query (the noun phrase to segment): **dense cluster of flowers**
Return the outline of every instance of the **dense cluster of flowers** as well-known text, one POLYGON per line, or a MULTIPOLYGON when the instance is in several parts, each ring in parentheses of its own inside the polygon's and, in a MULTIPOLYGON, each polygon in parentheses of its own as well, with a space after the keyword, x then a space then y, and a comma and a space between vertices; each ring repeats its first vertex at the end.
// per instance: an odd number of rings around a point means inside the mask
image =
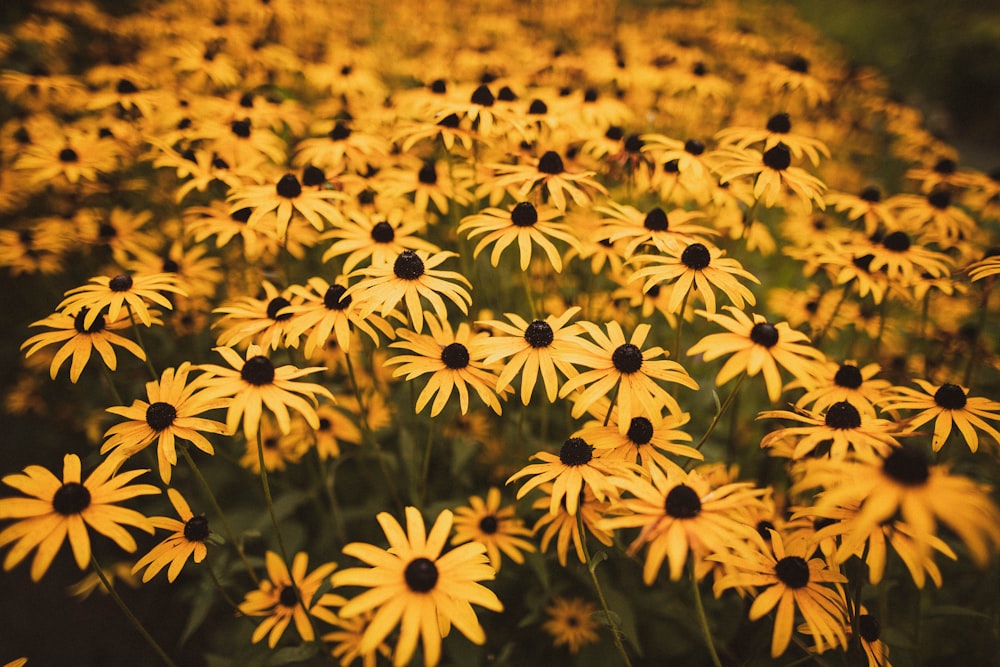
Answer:
MULTIPOLYGON (((3 470, 0 536, 4 571, 30 559, 29 578, 41 586, 65 543, 90 580, 74 590, 110 592, 164 664, 178 659, 128 609, 111 582, 166 581, 192 593, 156 611, 186 617, 189 662, 213 653, 212 664, 531 664, 572 654, 583 663, 804 661, 831 652, 876 667, 922 652, 996 656, 996 637, 953 645, 914 634, 933 599, 964 617, 995 619, 998 602, 961 597, 999 571, 1000 515, 993 486, 1000 471, 1000 361, 992 293, 1000 268, 1000 175, 960 166, 955 149, 927 132, 917 111, 892 100, 879 74, 852 65, 780 5, 720 1, 648 10, 622 3, 382 3, 166 0, 114 19, 89 1, 41 0, 0 37, 0 270, 17 291, 34 294, 14 332, 23 355, 4 391, 4 410, 34 435, 5 435, 23 470, 3 470)), ((4 649, 28 654, 7 634, 4 649)))

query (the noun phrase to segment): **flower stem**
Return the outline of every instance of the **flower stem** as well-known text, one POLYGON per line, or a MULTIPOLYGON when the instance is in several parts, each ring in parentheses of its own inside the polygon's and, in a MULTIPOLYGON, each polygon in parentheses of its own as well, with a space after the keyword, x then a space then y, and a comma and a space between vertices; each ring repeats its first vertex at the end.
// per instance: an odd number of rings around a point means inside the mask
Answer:
POLYGON ((228 540, 232 543, 243 563, 253 583, 257 585, 259 580, 243 549, 241 542, 237 540, 231 527, 209 484, 188 451, 187 447, 182 445, 177 448, 197 478, 215 512, 219 516, 228 540))
POLYGON ((143 351, 145 357, 144 361, 154 381, 159 380, 159 375, 157 372, 150 359, 149 354, 145 347, 144 342, 130 305, 126 304, 127 311, 129 316, 136 339, 136 342, 143 351))
POLYGON ((160 646, 146 629, 138 618, 132 612, 114 589, 92 552, 91 555, 91 563, 96 573, 109 594, 131 623, 154 650, 165 664, 169 667, 176 667, 176 665, 160 646))
POLYGON ((692 590, 699 623, 705 642, 710 654, 714 667, 722 667, 720 660, 715 647, 701 595, 699 583, 696 576, 693 557, 688 559, 688 568, 692 585, 692 590))
POLYGON ((678 313, 678 319, 675 332, 674 351, 673 359, 676 360, 680 358, 681 338, 681 334, 684 321, 684 313, 690 292, 686 292, 682 299, 678 313))
POLYGON ((598 597, 607 622, 612 632, 614 643, 623 660, 623 664, 628 667, 632 665, 621 638, 622 634, 612 615, 598 578, 596 574, 596 567, 599 562, 594 562, 590 556, 582 513, 578 507, 577 516, 577 525, 579 533, 581 546, 583 551, 588 571, 598 597))
POLYGON ((259 466, 259 475, 265 496, 265 500, 276 536, 277 541, 282 557, 286 564, 290 563, 280 528, 275 511, 266 468, 263 451, 263 436, 262 431, 258 428, 256 440, 259 466))
MULTIPOLYGON (((696 450, 700 450, 718 424, 721 418, 728 410, 734 401, 737 394, 747 375, 745 370, 740 376, 738 381, 731 392, 714 417, 707 430, 694 447, 696 450)), ((688 463, 689 466, 693 461, 688 463)))
POLYGON ((228 595, 215 572, 211 562, 211 558, 209 556, 206 560, 206 568, 215 587, 222 597, 225 602, 238 614, 242 615, 236 602, 228 595))

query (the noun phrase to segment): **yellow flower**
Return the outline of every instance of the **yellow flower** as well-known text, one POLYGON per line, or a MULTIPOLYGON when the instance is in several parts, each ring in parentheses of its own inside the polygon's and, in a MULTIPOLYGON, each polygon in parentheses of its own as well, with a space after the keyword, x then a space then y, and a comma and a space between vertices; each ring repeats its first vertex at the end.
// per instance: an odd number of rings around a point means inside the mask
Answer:
POLYGON ((331 200, 342 200, 347 198, 344 194, 336 191, 305 188, 294 173, 289 172, 280 178, 276 184, 260 185, 249 185, 231 190, 229 197, 232 212, 245 208, 253 209, 246 223, 248 228, 254 228, 264 223, 276 224, 276 231, 278 239, 286 239, 292 215, 297 212, 311 224, 316 230, 323 231, 328 224, 342 219, 342 214, 331 200))
POLYGON ((583 645, 598 643, 599 639, 597 631, 598 623, 594 618, 598 608, 593 603, 577 598, 554 597, 552 602, 545 610, 549 618, 542 626, 545 631, 553 637, 554 646, 566 645, 571 653, 575 655, 583 645))
POLYGON ((125 311, 148 327, 154 324, 148 302, 152 302, 169 310, 173 307, 171 301, 162 293, 169 292, 186 296, 186 292, 177 284, 177 275, 173 273, 155 273, 142 275, 119 274, 113 277, 102 276, 91 278, 89 284, 66 291, 64 300, 57 306, 57 310, 66 313, 81 313, 86 310, 82 324, 86 328, 91 328, 98 316, 104 314, 109 321, 115 321, 125 311))
POLYGON ((414 507, 405 507, 406 530, 387 512, 378 513, 377 519, 389 543, 389 550, 370 544, 354 542, 344 547, 344 554, 358 559, 371 566, 345 569, 333 575, 333 586, 359 586, 369 589, 346 603, 340 610, 340 618, 349 619, 371 610, 374 615, 362 638, 358 652, 363 655, 373 652, 399 623, 400 631, 393 662, 396 667, 408 664, 416 648, 418 640, 422 641, 424 662, 429 667, 436 665, 440 658, 441 638, 449 635, 452 624, 474 644, 485 644, 485 634, 472 608, 474 604, 499 613, 504 608, 495 594, 477 582, 495 579, 495 571, 488 563, 485 545, 477 542, 465 543, 442 555, 454 519, 449 509, 440 512, 428 535, 421 513, 414 507))
POLYGON ((1000 403, 983 397, 969 397, 967 389, 955 384, 947 383, 937 386, 925 380, 917 379, 913 381, 924 391, 919 391, 906 387, 896 388, 895 395, 889 395, 879 405, 884 410, 921 410, 907 420, 908 427, 914 430, 929 422, 934 421, 932 447, 935 452, 940 450, 955 427, 972 452, 977 452, 979 444, 978 431, 983 431, 996 442, 1000 442, 1000 431, 985 420, 1000 421, 1000 403))
POLYGON ((4 570, 10 570, 23 560, 32 550, 37 549, 31 568, 31 579, 37 583, 45 573, 64 542, 68 539, 78 566, 81 570, 89 566, 91 558, 90 528, 110 538, 126 552, 134 552, 137 546, 135 540, 123 527, 130 526, 151 533, 154 525, 146 516, 134 510, 118 506, 119 502, 140 496, 160 493, 159 489, 149 484, 129 484, 148 470, 135 470, 115 475, 124 458, 114 455, 107 458, 81 483, 81 465, 78 455, 68 454, 64 457, 61 481, 45 468, 36 465, 28 466, 23 472, 5 476, 2 481, 30 497, 9 497, 0 502, 0 519, 15 519, 15 523, 4 528, 0 535, 0 547, 15 543, 4 561, 4 570))
POLYGON ((187 502, 176 489, 168 488, 167 494, 180 520, 167 517, 151 517, 150 522, 157 528, 172 531, 171 535, 154 547, 135 563, 131 570, 134 574, 145 568, 142 578, 143 583, 150 581, 156 574, 169 565, 167 573, 168 581, 174 582, 189 559, 193 558, 194 562, 201 563, 207 555, 206 543, 211 535, 208 522, 204 515, 194 516, 187 502))
POLYGON ((563 265, 560 253, 550 238, 557 239, 578 250, 579 243, 566 224, 553 221, 562 215, 562 211, 553 207, 543 206, 540 210, 529 202, 519 202, 509 212, 498 208, 487 208, 476 214, 463 218, 457 230, 458 234, 467 233, 468 238, 486 234, 475 247, 473 256, 477 258, 481 251, 493 243, 490 261, 494 267, 498 266, 503 251, 516 241, 518 246, 521 271, 526 271, 530 265, 533 243, 541 247, 554 270, 560 273, 563 265))
POLYGON ((524 477, 532 477, 520 489, 517 494, 518 500, 533 489, 551 481, 553 485, 548 499, 549 513, 556 514, 565 498, 565 509, 569 515, 576 515, 583 489, 588 488, 602 501, 615 492, 608 478, 616 472, 626 469, 622 463, 610 464, 595 456, 593 445, 578 437, 571 437, 563 443, 558 456, 547 452, 538 452, 530 458, 542 460, 542 463, 528 465, 507 479, 508 484, 524 477))
POLYGON ((524 538, 532 533, 515 514, 516 509, 513 504, 501 508, 501 490, 491 486, 485 499, 475 495, 469 498, 469 506, 455 509, 453 545, 476 541, 485 545, 492 566, 498 573, 502 564, 501 552, 516 563, 520 564, 524 562, 523 552, 535 552, 535 546, 524 538))

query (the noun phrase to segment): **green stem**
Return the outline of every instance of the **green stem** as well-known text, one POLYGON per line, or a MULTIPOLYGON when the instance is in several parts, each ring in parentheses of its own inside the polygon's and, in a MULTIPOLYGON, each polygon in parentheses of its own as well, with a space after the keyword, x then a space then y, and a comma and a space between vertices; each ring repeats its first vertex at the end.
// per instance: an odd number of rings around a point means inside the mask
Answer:
POLYGON ((110 369, 106 366, 102 364, 103 371, 114 399, 117 405, 125 405, 118 390, 113 380, 110 369))
MULTIPOLYGON (((698 450, 702 447, 718 424, 721 418, 731 406, 747 375, 745 370, 740 376, 737 383, 716 414, 705 433, 699 440, 694 448, 698 450)), ((690 465, 693 461, 686 464, 690 465)))
POLYGON ((143 351, 145 357, 144 361, 154 381, 158 380, 160 377, 152 363, 148 352, 145 347, 144 342, 130 305, 126 304, 127 311, 132 325, 132 328, 136 338, 136 342, 143 351))
POLYGON ((343 524, 338 502, 337 502, 333 487, 334 483, 332 477, 328 482, 328 475, 325 463, 320 456, 317 448, 315 444, 312 448, 317 467, 319 478, 319 483, 322 487, 330 508, 331 519, 335 535, 342 544, 345 540, 345 536, 343 524))
POLYGON ((91 563, 96 573, 109 594, 131 623, 154 650, 165 664, 169 667, 176 667, 176 665, 159 645, 151 635, 145 628, 141 622, 131 611, 114 589, 92 552, 91 555, 91 563))
POLYGON ((188 451, 187 445, 180 445, 178 449, 198 480, 213 509, 220 519, 227 538, 236 550, 254 584, 258 584, 259 580, 243 549, 242 543, 236 537, 230 525, 209 484, 188 451))
POLYGON ((290 563, 280 528, 275 511, 266 468, 263 451, 263 433, 258 427, 256 441, 259 466, 259 475, 265 496, 265 500, 275 533, 277 541, 282 557, 286 564, 290 563))
POLYGON ((621 382, 620 378, 618 382, 615 387, 611 396, 610 402, 603 422, 603 426, 607 426, 609 422, 611 413, 612 413, 618 393, 621 382))
POLYGON ((597 563, 593 562, 589 552, 582 512, 578 507, 577 516, 577 524, 580 540, 588 571, 601 605, 604 614, 612 633, 615 645, 622 657, 624 664, 628 667, 632 665, 621 638, 621 632, 612 616, 605 596, 596 573, 597 563))
POLYGON ((238 614, 242 614, 237 603, 231 598, 225 590, 213 569, 211 561, 211 558, 206 558, 206 568, 215 587, 227 604, 238 614))
POLYGON ((699 624, 702 633, 713 663, 717 667, 722 667, 720 660, 715 647, 701 595, 699 583, 696 576, 694 564, 692 556, 688 561, 688 567, 699 624))
POLYGON ((521 270, 520 274, 522 278, 522 283, 524 288, 525 296, 528 302, 533 320, 537 319, 537 311, 530 285, 530 274, 529 276, 530 265, 528 270, 521 270))
POLYGON ((678 313, 678 320, 675 332, 674 351, 673 359, 676 360, 680 358, 681 338, 681 334, 684 321, 684 313, 690 292, 690 290, 684 294, 678 313))

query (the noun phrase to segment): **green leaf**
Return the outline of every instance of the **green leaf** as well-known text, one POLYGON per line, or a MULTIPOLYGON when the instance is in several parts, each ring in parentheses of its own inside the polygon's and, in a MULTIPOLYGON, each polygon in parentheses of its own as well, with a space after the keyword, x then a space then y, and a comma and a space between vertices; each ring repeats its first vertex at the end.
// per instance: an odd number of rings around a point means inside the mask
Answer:
POLYGON ((198 590, 194 594, 190 613, 179 639, 179 645, 185 644, 192 634, 200 627, 207 617, 210 610, 214 603, 217 592, 211 582, 210 577, 205 575, 198 590))
POLYGON ((271 666, 283 665, 302 662, 311 658, 318 653, 319 645, 314 642, 309 642, 298 646, 283 648, 276 651, 268 658, 266 665, 271 666))
POLYGON ((604 561, 608 559, 607 553, 603 551, 598 551, 592 555, 588 565, 590 572, 594 572, 599 564, 604 561))

